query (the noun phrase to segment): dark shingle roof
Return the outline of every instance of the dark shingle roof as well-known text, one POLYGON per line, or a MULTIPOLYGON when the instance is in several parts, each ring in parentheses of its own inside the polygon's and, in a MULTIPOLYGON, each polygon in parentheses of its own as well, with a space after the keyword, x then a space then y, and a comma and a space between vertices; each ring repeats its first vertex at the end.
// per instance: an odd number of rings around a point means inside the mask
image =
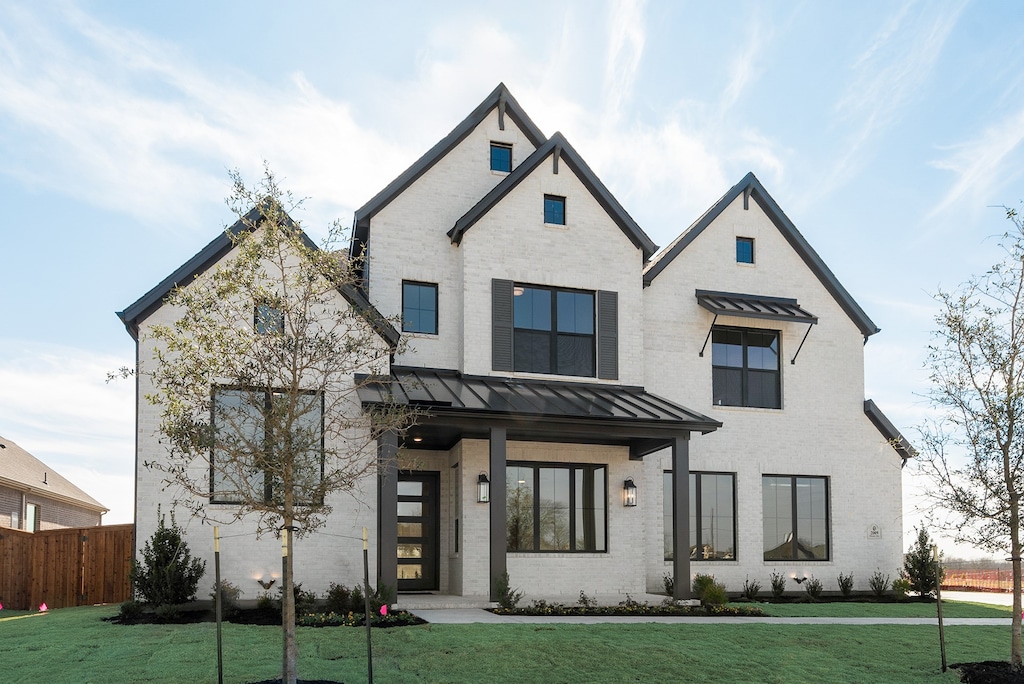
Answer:
POLYGON ((104 513, 109 510, 102 504, 38 459, 7 438, 0 436, 0 483, 4 483, 20 491, 30 491, 42 496, 61 500, 97 512, 104 513))

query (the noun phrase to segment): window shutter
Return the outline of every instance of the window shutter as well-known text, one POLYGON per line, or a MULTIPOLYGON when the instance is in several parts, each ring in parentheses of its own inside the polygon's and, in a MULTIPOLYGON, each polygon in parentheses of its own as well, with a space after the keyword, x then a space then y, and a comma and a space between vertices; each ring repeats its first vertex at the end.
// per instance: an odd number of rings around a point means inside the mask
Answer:
POLYGON ((492 279, 492 370, 499 371, 513 371, 513 351, 512 347, 513 333, 513 282, 509 280, 492 279))
POLYGON ((618 379, 618 339, 617 292, 607 291, 597 291, 597 325, 598 337, 597 342, 598 366, 597 370, 598 378, 605 379, 618 379))

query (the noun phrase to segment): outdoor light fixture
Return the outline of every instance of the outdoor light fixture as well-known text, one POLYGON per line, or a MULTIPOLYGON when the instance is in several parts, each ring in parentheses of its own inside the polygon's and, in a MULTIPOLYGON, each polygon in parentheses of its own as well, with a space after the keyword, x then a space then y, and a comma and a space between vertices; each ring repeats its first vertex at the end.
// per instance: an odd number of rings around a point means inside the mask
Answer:
POLYGON ((265 579, 269 576, 265 575, 263 577, 256 580, 261 587, 265 590, 269 590, 276 582, 276 579, 272 577, 265 579))
POLYGON ((637 504, 637 488, 632 479, 633 478, 625 479, 623 490, 623 505, 626 507, 635 507, 637 504))
POLYGON ((478 478, 478 503, 489 503, 489 497, 490 483, 485 472, 481 472, 478 478))

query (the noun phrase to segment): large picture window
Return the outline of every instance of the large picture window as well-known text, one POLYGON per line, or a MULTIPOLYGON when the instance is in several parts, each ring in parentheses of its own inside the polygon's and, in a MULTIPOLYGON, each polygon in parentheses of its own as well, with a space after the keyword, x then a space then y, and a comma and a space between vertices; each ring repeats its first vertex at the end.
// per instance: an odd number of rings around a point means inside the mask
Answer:
POLYGON ((294 395, 256 389, 216 387, 213 393, 212 422, 214 437, 211 460, 210 485, 211 501, 215 503, 236 503, 261 500, 276 501, 283 497, 282 483, 286 474, 285 461, 292 460, 291 476, 296 505, 322 504, 319 488, 323 477, 323 402, 320 393, 311 392, 294 395))
POLYGON ((555 465, 520 463, 509 463, 506 472, 507 551, 606 552, 606 467, 594 465, 555 465))
POLYGON ((779 356, 779 333, 775 331, 737 328, 715 327, 712 331, 713 404, 720 406, 736 406, 766 408, 781 408, 781 390, 779 356))
POLYGON ((516 285, 513 290, 514 358, 514 370, 519 371, 580 376, 595 376, 594 293, 521 285, 516 285))
MULTIPOLYGON (((714 560, 736 560, 735 475, 728 473, 690 472, 689 477, 689 515, 690 559, 695 561, 714 560)), ((663 512, 664 520, 664 556, 666 560, 673 560, 673 525, 671 471, 666 471, 663 476, 664 498, 663 512)))
POLYGON ((829 515, 827 478, 821 477, 779 476, 763 476, 763 520, 764 560, 829 560, 829 515))

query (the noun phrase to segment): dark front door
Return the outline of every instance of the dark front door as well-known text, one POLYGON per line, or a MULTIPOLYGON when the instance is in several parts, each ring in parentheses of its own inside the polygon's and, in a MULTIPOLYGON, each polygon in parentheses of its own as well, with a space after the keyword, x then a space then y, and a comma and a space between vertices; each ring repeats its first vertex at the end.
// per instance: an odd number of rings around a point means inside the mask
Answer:
POLYGON ((439 472, 403 471, 398 477, 397 544, 398 549, 397 592, 438 590, 439 472))

